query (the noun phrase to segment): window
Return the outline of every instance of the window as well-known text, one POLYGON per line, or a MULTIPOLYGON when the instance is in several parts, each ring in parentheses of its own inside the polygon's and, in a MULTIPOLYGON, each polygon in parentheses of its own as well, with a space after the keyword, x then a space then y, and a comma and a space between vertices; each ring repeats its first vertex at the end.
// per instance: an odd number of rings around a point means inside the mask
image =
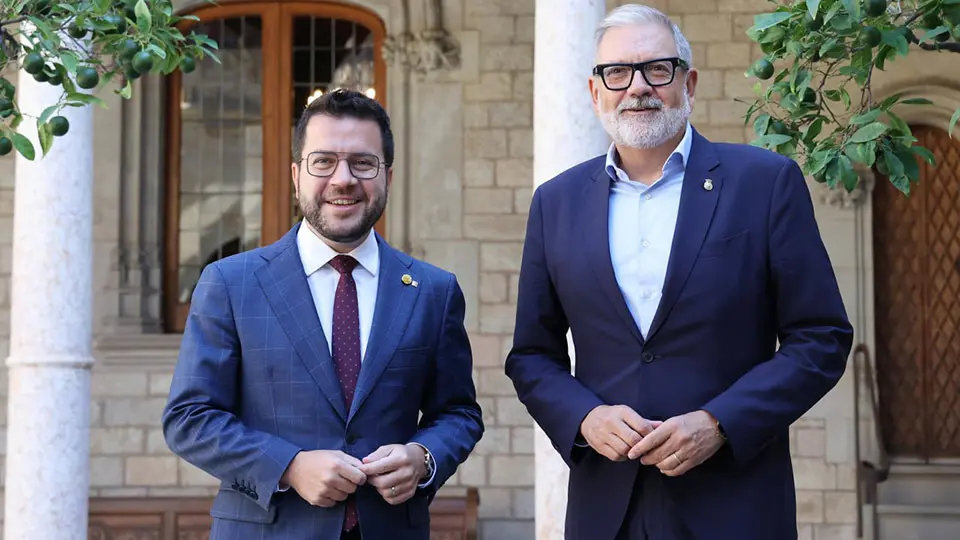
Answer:
MULTIPOLYGON (((385 104, 385 65, 381 54, 385 30, 377 16, 361 8, 336 4, 297 2, 244 2, 202 8, 192 13, 201 20, 184 29, 205 33, 218 42, 220 63, 206 57, 191 74, 176 72, 167 78, 164 294, 164 320, 168 332, 183 331, 192 293, 204 266, 218 259, 276 241, 300 218, 290 179, 292 133, 302 109, 314 97, 338 87, 358 89, 385 104)), ((376 228, 383 235, 384 216, 376 228)))

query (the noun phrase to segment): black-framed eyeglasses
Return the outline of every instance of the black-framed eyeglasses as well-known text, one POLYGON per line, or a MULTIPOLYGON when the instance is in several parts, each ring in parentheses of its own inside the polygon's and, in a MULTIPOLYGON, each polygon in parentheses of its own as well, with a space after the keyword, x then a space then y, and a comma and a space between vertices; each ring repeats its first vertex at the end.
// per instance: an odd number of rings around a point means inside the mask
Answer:
POLYGON ((652 87, 666 86, 673 82, 677 68, 689 69, 689 65, 683 60, 676 57, 651 60, 646 62, 632 63, 611 63, 595 65, 592 73, 600 77, 607 89, 614 91, 624 90, 630 87, 633 81, 635 73, 639 71, 648 85, 652 87))
POLYGON ((306 161, 305 170, 311 175, 317 177, 328 177, 334 174, 341 160, 346 162, 352 175, 358 179, 372 179, 377 177, 382 164, 379 157, 373 154, 365 153, 351 153, 342 155, 335 152, 317 151, 308 154, 305 158, 301 158, 298 163, 306 161))

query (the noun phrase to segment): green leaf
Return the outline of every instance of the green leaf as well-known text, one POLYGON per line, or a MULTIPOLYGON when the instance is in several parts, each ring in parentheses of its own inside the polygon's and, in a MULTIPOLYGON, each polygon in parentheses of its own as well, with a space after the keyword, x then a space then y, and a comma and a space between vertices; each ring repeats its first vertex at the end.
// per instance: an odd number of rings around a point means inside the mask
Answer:
POLYGON ((898 102, 903 95, 903 92, 898 92, 884 99, 879 106, 879 108, 884 109, 888 109, 898 102))
POLYGON ((960 5, 960 0, 943 0, 943 5, 960 5))
POLYGON ((841 88, 840 91, 841 98, 844 104, 848 110, 851 105, 851 98, 848 92, 847 92, 845 88, 841 88))
POLYGON ((904 168, 904 172, 910 179, 915 181, 919 179, 920 171, 914 153, 907 147, 902 145, 898 145, 894 148, 894 152, 901 162, 904 168))
POLYGON ((792 136, 781 134, 767 134, 753 141, 752 144, 755 146, 774 147, 792 140, 792 136))
POLYGON ((79 102, 85 105, 93 104, 102 102, 101 100, 93 95, 89 94, 79 93, 69 93, 66 97, 67 101, 79 102))
POLYGON ((149 33, 152 26, 152 17, 149 9, 145 1, 146 0, 138 0, 134 8, 138 28, 144 33, 149 33))
POLYGON ((946 26, 940 26, 930 30, 925 33, 919 37, 919 41, 922 42, 928 41, 934 38, 939 35, 950 31, 950 27, 946 26))
POLYGON ((767 13, 754 16, 754 28, 759 31, 775 26, 778 24, 791 18, 793 14, 789 12, 776 12, 772 13, 767 13))
POLYGON ((904 176, 904 168, 902 163, 895 153, 889 150, 884 150, 883 155, 884 160, 888 173, 888 177, 904 176))
POLYGON ((770 114, 763 114, 758 116, 754 122, 754 129, 755 133, 759 138, 766 134, 771 120, 770 114))
POLYGON ((35 150, 33 145, 30 140, 20 133, 13 133, 12 140, 15 148, 27 159, 31 161, 35 159, 35 150))
POLYGON ((809 15, 811 19, 815 19, 818 13, 819 5, 821 0, 806 0, 806 7, 807 5, 809 15))
POLYGON ((79 61, 79 59, 76 54, 70 51, 63 51, 60 53, 61 61, 65 68, 71 73, 76 73, 79 61))
POLYGON ((899 103, 910 105, 931 105, 934 103, 930 100, 925 98, 910 98, 899 103))
POLYGON ((854 21, 859 21, 861 18, 861 7, 860 0, 843 0, 843 4, 849 14, 850 14, 854 21))
POLYGON ((43 111, 37 121, 39 125, 40 124, 46 124, 47 120, 56 112, 59 110, 59 105, 55 104, 48 107, 43 111))
POLYGON ((52 146, 54 137, 50 131, 49 124, 43 123, 44 124, 39 124, 38 133, 40 143, 43 156, 46 156, 52 146))
POLYGON ((950 121, 948 129, 948 134, 952 139, 952 133, 957 123, 960 118, 960 108, 958 108, 953 115, 950 121))
POLYGON ((935 157, 933 153, 927 149, 921 146, 914 146, 909 149, 915 154, 915 155, 925 160, 929 165, 934 166, 936 165, 936 161, 935 157))
POLYGON ((897 115, 889 111, 886 112, 892 131, 904 136, 911 134, 911 129, 907 123, 897 115))
POLYGON ((838 159, 840 166, 840 180, 847 191, 852 191, 856 186, 859 181, 859 178, 853 168, 852 161, 845 155, 841 155, 838 159))
POLYGON ((151 43, 152 44, 147 45, 146 49, 154 53, 159 59, 166 60, 167 56, 164 50, 159 47, 155 44, 151 43))
POLYGON ((868 112, 855 116, 850 119, 850 124, 857 125, 862 125, 870 123, 875 121, 883 111, 880 109, 874 109, 868 112))
POLYGON ((811 142, 821 133, 824 121, 822 117, 815 120, 805 128, 803 139, 804 141, 811 142))
POLYGON ((786 32, 780 27, 772 27, 767 30, 762 32, 757 42, 761 44, 769 44, 778 42, 786 36, 786 32))
POLYGON ((132 86, 129 80, 127 80, 123 88, 117 93, 123 98, 126 99, 130 99, 132 92, 132 86))
POLYGON ((843 57, 846 52, 845 46, 836 39, 832 39, 823 44, 819 51, 819 55, 822 57, 838 59, 843 57))
POLYGON ((868 167, 872 167, 874 163, 876 154, 876 141, 871 141, 866 143, 858 143, 848 144, 844 150, 844 154, 850 159, 855 162, 860 163, 868 167))
POLYGON ((884 134, 887 130, 887 125, 881 122, 875 122, 862 127, 850 138, 850 142, 857 143, 865 142, 873 140, 884 134))

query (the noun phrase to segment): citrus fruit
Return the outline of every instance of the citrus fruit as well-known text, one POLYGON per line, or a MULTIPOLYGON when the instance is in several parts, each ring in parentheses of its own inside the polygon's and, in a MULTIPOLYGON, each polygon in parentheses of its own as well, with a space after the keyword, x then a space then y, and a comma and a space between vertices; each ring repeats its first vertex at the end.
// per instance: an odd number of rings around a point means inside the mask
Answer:
POLYGON ((137 42, 132 39, 127 39, 123 41, 120 47, 120 53, 121 58, 127 60, 131 59, 140 51, 140 47, 137 42))
POLYGON ((754 74, 760 79, 764 80, 768 79, 772 76, 774 71, 774 67, 770 61, 766 59, 760 59, 754 64, 753 69, 754 74))
POLYGON ((81 66, 77 71, 76 81, 79 87, 85 89, 91 89, 96 87, 99 83, 99 75, 95 68, 87 66, 81 66))
POLYGON ((50 80, 50 76, 44 71, 41 71, 35 74, 34 75, 34 79, 38 82, 46 82, 50 80))
POLYGON ((864 10, 867 16, 873 17, 881 15, 886 11, 887 4, 886 0, 864 0, 864 10))
POLYGON ((154 61, 153 56, 147 51, 140 51, 134 55, 131 61, 131 64, 134 70, 141 74, 144 74, 148 72, 152 69, 154 61))
POLYGON ((49 75, 48 83, 54 86, 59 86, 62 82, 62 74, 58 71, 54 71, 53 75, 49 75))
POLYGON ((41 72, 44 67, 44 62, 41 56, 37 53, 31 52, 24 57, 23 68, 28 74, 34 75, 41 72))
POLYGON ((813 103, 816 101, 817 95, 816 91, 809 87, 807 87, 804 92, 803 97, 803 102, 808 103, 813 103))
POLYGON ((10 139, 6 137, 0 137, 0 156, 9 154, 13 150, 13 145, 10 139))
POLYGON ((787 128, 783 122, 779 120, 774 120, 770 122, 769 129, 770 132, 778 134, 784 134, 787 132, 787 128))
POLYGON ((69 130, 69 122, 65 117, 61 116, 55 116, 49 120, 50 132, 55 136, 62 136, 66 134, 69 130))
POLYGON ((182 59, 180 65, 180 69, 185 73, 190 73, 194 71, 196 67, 196 62, 193 57, 187 56, 182 59))
POLYGON ((87 34, 87 30, 75 24, 71 24, 68 28, 67 31, 70 36, 76 39, 81 39, 87 34))
POLYGON ((864 44, 869 47, 875 47, 881 43, 882 37, 881 31, 872 26, 866 26, 863 30, 861 37, 864 44))
POLYGON ((103 17, 103 21, 107 24, 112 25, 115 29, 110 33, 122 33, 126 31, 127 22, 125 17, 115 14, 108 14, 103 17))
POLYGON ((808 14, 805 19, 805 26, 808 30, 813 31, 817 31, 822 27, 823 23, 823 19, 818 16, 815 18, 811 18, 808 14))

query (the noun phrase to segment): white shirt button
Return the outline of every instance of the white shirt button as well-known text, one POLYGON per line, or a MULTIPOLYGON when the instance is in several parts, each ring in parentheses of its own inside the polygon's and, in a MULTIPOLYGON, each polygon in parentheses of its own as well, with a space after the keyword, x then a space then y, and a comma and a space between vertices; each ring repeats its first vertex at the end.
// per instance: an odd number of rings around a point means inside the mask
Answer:
POLYGON ((641 243, 641 244, 643 248, 647 248, 650 246, 650 242, 648 240, 644 239, 643 239, 641 243))

